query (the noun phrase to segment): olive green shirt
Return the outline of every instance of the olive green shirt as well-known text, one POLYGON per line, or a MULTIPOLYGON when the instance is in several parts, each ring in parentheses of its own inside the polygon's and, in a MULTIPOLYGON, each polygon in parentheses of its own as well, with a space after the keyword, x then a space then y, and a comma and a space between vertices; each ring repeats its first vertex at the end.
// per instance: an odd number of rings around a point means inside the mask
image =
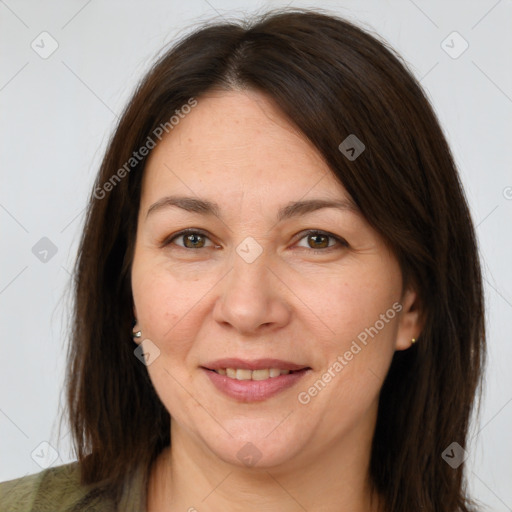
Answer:
POLYGON ((129 512, 146 512, 146 499, 145 474, 140 467, 126 480, 121 502, 116 508, 112 497, 100 485, 80 485, 79 463, 75 461, 61 466, 51 467, 40 472, 12 480, 0 483, 0 512, 112 512, 116 511, 129 512))

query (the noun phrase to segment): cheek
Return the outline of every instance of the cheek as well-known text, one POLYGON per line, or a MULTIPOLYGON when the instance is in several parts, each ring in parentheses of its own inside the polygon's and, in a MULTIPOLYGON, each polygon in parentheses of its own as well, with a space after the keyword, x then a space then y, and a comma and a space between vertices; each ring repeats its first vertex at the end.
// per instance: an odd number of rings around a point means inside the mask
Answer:
POLYGON ((196 277, 186 277, 178 271, 169 268, 168 263, 144 255, 139 258, 135 258, 132 273, 132 291, 139 321, 143 330, 144 336, 149 337, 159 344, 165 344, 170 339, 180 340, 186 338, 184 331, 196 325, 193 321, 196 311, 196 307, 211 286, 207 287, 210 281, 196 277), (177 336, 177 332, 182 332, 182 336, 177 336))
POLYGON ((397 328, 397 317, 391 303, 385 299, 381 302, 386 307, 378 307, 377 301, 361 306, 361 302, 353 300, 346 303, 342 313, 333 323, 336 335, 323 345, 322 359, 324 363, 315 376, 307 384, 299 390, 302 394, 297 396, 299 402, 307 413, 303 421, 313 427, 317 418, 322 418, 322 435, 326 440, 330 440, 365 423, 376 411, 380 391, 394 353, 394 344, 397 328), (387 322, 380 318, 381 313, 385 315, 387 322))
POLYGON ((149 338, 159 349, 159 355, 147 368, 149 376, 160 399, 172 416, 182 421, 194 413, 195 404, 186 392, 189 386, 183 384, 189 381, 187 358, 191 353, 201 323, 198 316, 200 311, 200 299, 207 292, 190 279, 183 279, 153 258, 145 255, 134 259, 132 274, 132 290, 138 318, 143 334, 143 339, 149 338))
POLYGON ((310 306, 322 320, 324 336, 315 340, 315 352, 321 355, 321 366, 314 382, 309 382, 310 389, 300 389, 308 395, 303 397, 304 401, 310 400, 312 410, 318 409, 318 413, 332 415, 332 420, 336 421, 337 416, 356 418, 373 403, 377 397, 393 355, 398 323, 400 290, 401 282, 394 266, 375 265, 371 270, 367 266, 365 271, 346 273, 336 285, 337 279, 317 281, 312 290, 310 306))
POLYGON ((401 278, 394 265, 383 264, 379 265, 366 265, 359 269, 351 266, 350 271, 342 269, 338 277, 334 275, 323 275, 302 281, 301 289, 297 291, 298 296, 307 298, 304 302, 304 307, 314 312, 320 324, 317 334, 322 333, 323 343, 319 343, 331 357, 334 350, 338 355, 349 349, 352 341, 358 339, 364 343, 365 340, 379 339, 381 345, 385 343, 389 344, 394 338, 393 334, 395 330, 394 324, 398 316, 395 305, 400 297, 401 278))

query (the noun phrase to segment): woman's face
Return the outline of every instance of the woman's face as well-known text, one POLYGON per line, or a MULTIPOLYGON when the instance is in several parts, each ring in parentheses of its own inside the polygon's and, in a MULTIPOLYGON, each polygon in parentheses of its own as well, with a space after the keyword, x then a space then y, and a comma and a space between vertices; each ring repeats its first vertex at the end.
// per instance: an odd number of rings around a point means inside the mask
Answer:
POLYGON ((398 262, 356 208, 343 186, 337 181, 317 151, 297 133, 264 96, 249 92, 211 92, 197 99, 198 103, 162 140, 151 154, 144 173, 132 275, 134 312, 148 358, 147 369, 157 393, 172 417, 171 432, 189 440, 196 449, 230 463, 271 467, 305 463, 344 444, 349 449, 366 449, 373 434, 379 392, 395 350, 409 348, 411 338, 417 336, 415 311, 409 311, 416 295, 411 290, 401 296, 402 280, 398 262), (319 208, 323 202, 340 205, 319 208))

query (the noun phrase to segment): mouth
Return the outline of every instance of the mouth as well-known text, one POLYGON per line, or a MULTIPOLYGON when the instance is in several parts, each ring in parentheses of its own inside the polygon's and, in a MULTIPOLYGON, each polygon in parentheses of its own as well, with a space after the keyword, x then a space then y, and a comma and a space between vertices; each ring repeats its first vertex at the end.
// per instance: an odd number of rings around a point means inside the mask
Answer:
POLYGON ((237 359, 222 359, 200 367, 206 374, 212 384, 223 394, 242 402, 251 402, 265 400, 293 386, 308 373, 312 371, 311 367, 276 359, 261 359, 252 361, 237 359))

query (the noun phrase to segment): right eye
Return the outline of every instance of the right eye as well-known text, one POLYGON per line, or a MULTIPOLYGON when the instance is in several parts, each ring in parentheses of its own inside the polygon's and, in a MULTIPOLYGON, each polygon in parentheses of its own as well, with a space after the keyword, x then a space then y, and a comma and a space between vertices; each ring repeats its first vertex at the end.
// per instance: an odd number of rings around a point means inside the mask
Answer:
MULTIPOLYGON (((170 238, 168 238, 162 243, 162 247, 168 247, 172 243, 177 246, 186 249, 201 249, 207 247, 206 241, 211 241, 207 235, 203 232, 199 230, 191 229, 187 229, 175 234, 170 238), (183 243, 174 243, 175 239, 180 241, 183 243)), ((215 246, 212 242, 210 246, 215 246)))

